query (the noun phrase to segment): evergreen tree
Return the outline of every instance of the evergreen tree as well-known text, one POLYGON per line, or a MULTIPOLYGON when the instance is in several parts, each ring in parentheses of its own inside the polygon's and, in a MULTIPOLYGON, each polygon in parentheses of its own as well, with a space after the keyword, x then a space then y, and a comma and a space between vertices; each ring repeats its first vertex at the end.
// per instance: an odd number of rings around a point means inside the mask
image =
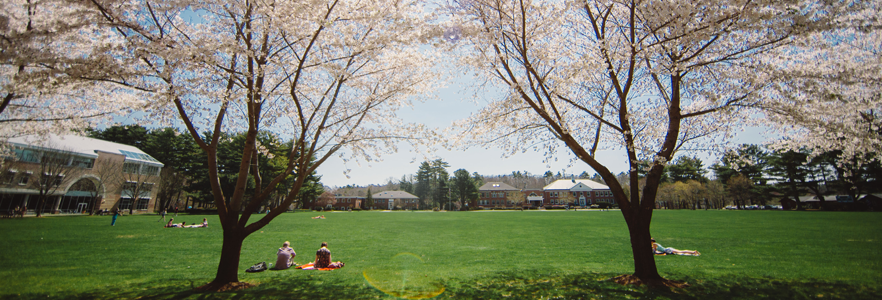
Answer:
POLYGON ((707 182, 707 178, 703 175, 708 172, 704 169, 703 163, 699 158, 695 157, 680 156, 671 164, 667 166, 666 170, 671 181, 676 182, 685 182, 690 180, 694 180, 703 183, 707 182))
POLYGON ((458 201, 460 207, 464 207, 466 202, 476 199, 478 188, 467 170, 463 169, 459 169, 454 172, 454 176, 451 180, 451 191, 454 196, 454 200, 458 201))
POLYGON ((371 187, 368 187, 368 188, 364 203, 363 202, 362 208, 366 208, 365 209, 371 206, 373 206, 373 199, 372 194, 371 187))

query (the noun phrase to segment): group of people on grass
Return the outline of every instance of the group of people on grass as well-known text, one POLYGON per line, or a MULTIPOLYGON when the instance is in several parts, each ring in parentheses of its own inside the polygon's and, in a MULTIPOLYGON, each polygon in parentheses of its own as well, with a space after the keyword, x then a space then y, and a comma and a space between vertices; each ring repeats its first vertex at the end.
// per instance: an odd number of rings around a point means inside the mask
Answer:
POLYGON ((196 224, 186 225, 186 222, 176 223, 174 223, 174 218, 170 218, 169 222, 163 227, 168 228, 200 228, 207 227, 207 219, 204 217, 201 224, 196 224))
MULTIPOLYGON (((298 269, 311 270, 309 269, 326 270, 338 269, 343 267, 344 263, 340 261, 332 262, 330 250, 326 247, 328 246, 327 242, 322 242, 320 249, 317 249, 315 261, 296 267, 298 269)), ((279 270, 287 269, 296 264, 292 261, 296 254, 294 249, 290 247, 290 241, 285 241, 277 253, 277 257, 274 269, 279 270)))
POLYGON ((8 218, 13 218, 17 216, 22 218, 26 214, 27 208, 23 206, 19 207, 19 206, 14 207, 16 208, 10 208, 5 217, 8 218))

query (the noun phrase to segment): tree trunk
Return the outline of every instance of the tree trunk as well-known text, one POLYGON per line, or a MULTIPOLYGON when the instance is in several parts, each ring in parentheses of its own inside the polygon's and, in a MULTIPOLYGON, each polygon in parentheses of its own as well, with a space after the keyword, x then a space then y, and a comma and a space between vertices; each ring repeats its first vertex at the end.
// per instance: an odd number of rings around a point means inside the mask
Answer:
POLYGON ((651 248, 651 242, 650 225, 652 214, 652 210, 643 209, 639 207, 632 207, 630 212, 622 211, 629 229, 632 252, 634 260, 634 276, 638 278, 645 284, 652 286, 657 286, 663 284, 664 280, 658 273, 657 268, 651 248))
POLYGON ((238 271, 242 244, 247 236, 241 229, 224 229, 221 256, 215 279, 208 284, 199 288, 200 290, 213 291, 219 291, 234 290, 248 287, 250 285, 238 282, 238 271))
POLYGON ((42 215, 43 208, 45 204, 45 198, 47 198, 43 195, 38 196, 38 200, 35 211, 35 217, 41 217, 42 215))

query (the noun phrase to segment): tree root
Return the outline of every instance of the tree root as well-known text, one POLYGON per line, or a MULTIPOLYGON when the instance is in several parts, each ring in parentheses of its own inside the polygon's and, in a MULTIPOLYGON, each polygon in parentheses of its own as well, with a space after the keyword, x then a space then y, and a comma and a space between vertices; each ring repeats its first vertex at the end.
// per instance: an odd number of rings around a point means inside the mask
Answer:
POLYGON ((637 277, 632 274, 625 274, 627 275, 622 275, 612 278, 611 280, 621 285, 631 285, 640 286, 645 284, 649 287, 664 287, 679 288, 683 288, 690 287, 688 283, 681 281, 677 281, 661 278, 657 280, 644 281, 637 277))
POLYGON ((196 291, 211 292, 221 292, 241 290, 249 288, 256 286, 257 285, 245 282, 236 282, 218 283, 212 282, 205 285, 196 288, 196 291))

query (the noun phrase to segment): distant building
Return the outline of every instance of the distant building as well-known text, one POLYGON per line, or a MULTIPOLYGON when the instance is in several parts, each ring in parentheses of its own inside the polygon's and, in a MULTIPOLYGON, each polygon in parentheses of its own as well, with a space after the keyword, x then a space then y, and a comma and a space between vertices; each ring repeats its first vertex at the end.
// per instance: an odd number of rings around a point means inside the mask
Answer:
POLYGON ((473 207, 488 208, 508 208, 521 207, 521 206, 525 200, 523 192, 519 189, 507 184, 500 182, 487 182, 479 188, 479 198, 470 205, 473 207))
POLYGON ((31 214, 37 207, 37 200, 41 192, 47 195, 42 213, 84 213, 93 209, 110 210, 118 208, 124 210, 134 209, 136 213, 153 211, 155 191, 163 164, 136 147, 90 138, 70 135, 64 136, 52 136, 47 137, 29 136, 9 139, 4 146, 6 150, 0 172, 0 211, 7 211, 15 207, 25 206, 31 214))
POLYGON ((544 205, 553 207, 558 206, 576 206, 583 207, 593 205, 599 202, 616 203, 608 186, 589 179, 561 179, 553 182, 543 188, 545 198, 544 205))
POLYGON ((335 195, 336 202, 332 205, 336 209, 346 209, 361 208, 366 198, 361 196, 351 196, 335 195))
POLYGON ((367 203, 370 207, 378 209, 386 209, 390 210, 395 209, 418 209, 419 199, 417 196, 404 191, 384 191, 372 195, 373 203, 367 203))
POLYGON ((536 208, 544 206, 544 190, 541 188, 534 188, 532 189, 524 189, 523 192, 526 197, 526 202, 522 203, 524 208, 536 208))
POLYGON ((589 179, 561 179, 553 182, 542 188, 533 188, 519 189, 501 182, 488 182, 479 188, 479 198, 468 205, 473 207, 488 208, 536 208, 540 207, 551 208, 559 208, 576 206, 585 207, 601 202, 616 203, 608 186, 589 179))

